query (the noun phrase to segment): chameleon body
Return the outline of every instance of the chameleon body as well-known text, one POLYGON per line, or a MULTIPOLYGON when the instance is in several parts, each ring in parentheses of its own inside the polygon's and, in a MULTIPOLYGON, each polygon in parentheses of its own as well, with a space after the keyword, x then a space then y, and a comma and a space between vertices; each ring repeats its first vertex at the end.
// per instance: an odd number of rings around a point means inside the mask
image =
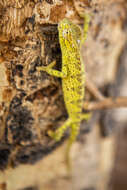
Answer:
POLYGON ((88 119, 90 115, 86 114, 83 114, 82 111, 84 95, 85 79, 85 70, 83 62, 81 58, 80 49, 81 49, 81 45, 84 41, 85 40, 88 27, 88 23, 89 19, 87 16, 85 20, 84 33, 85 31, 83 39, 82 37, 82 33, 80 27, 67 19, 66 18, 61 21, 58 26, 59 36, 59 40, 62 53, 62 71, 59 71, 52 68, 55 64, 55 62, 50 63, 48 66, 38 67, 38 70, 46 71, 49 74, 58 77, 62 78, 62 86, 64 98, 64 100, 68 114, 68 118, 62 126, 58 128, 55 132, 49 131, 49 135, 55 139, 57 141, 59 141, 68 127, 70 127, 71 131, 71 134, 68 143, 67 153, 69 150, 72 144, 75 140, 77 136, 80 126, 81 121, 84 119, 88 119))

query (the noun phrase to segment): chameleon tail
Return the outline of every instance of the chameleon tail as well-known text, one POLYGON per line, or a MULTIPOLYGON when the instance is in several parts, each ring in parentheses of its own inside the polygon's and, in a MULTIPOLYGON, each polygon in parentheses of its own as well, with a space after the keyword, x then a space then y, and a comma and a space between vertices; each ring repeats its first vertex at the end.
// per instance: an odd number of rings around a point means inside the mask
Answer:
POLYGON ((80 124, 78 123, 79 124, 75 123, 72 123, 71 127, 70 125, 71 129, 71 135, 68 141, 67 147, 66 150, 66 159, 67 167, 70 172, 71 168, 71 163, 70 154, 70 150, 72 146, 72 145, 75 141, 79 131, 79 128, 80 124))

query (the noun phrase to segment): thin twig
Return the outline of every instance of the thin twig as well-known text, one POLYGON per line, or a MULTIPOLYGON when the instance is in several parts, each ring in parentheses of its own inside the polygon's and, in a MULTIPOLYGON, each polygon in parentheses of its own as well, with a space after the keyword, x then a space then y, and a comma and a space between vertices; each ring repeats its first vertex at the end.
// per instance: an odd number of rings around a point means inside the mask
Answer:
POLYGON ((106 98, 100 101, 89 102, 85 102, 83 108, 86 110, 90 111, 104 109, 110 109, 115 108, 126 107, 127 109, 127 97, 109 97, 111 98, 106 98))
POLYGON ((101 93, 96 86, 89 78, 86 74, 86 87, 89 92, 98 100, 103 100, 106 98, 102 95, 104 94, 101 94, 101 93))

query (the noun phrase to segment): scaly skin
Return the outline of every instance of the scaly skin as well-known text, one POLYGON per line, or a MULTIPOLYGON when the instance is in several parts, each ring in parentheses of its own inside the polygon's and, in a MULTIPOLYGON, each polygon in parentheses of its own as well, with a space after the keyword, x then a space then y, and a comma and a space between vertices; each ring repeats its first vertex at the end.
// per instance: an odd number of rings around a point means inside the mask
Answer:
POLYGON ((52 68, 55 64, 55 62, 53 62, 47 66, 40 67, 36 68, 40 71, 40 70, 45 71, 49 74, 58 77, 62 78, 62 84, 64 99, 69 118, 67 120, 63 125, 54 132, 50 131, 49 130, 49 135, 55 139, 57 141, 59 141, 63 135, 66 129, 69 127, 71 128, 71 133, 69 141, 68 140, 67 155, 68 155, 72 144, 75 140, 77 136, 80 126, 80 124, 83 119, 87 119, 89 118, 89 114, 82 114, 83 100, 84 96, 85 78, 85 70, 83 62, 81 59, 80 48, 81 48, 81 44, 84 43, 87 34, 89 18, 87 15, 85 18, 84 32, 84 36, 82 37, 81 31, 80 27, 75 24, 74 24, 67 19, 66 18, 61 21, 58 26, 59 34, 59 40, 62 53, 62 71, 59 71, 52 68))

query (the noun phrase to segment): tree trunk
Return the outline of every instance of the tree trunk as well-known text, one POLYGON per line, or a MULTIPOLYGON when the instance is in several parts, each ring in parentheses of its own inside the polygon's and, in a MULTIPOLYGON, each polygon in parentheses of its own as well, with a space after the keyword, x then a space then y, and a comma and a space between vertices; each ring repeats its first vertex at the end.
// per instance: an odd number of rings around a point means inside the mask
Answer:
MULTIPOLYGON (((114 150, 115 145, 119 147, 118 130, 127 123, 127 109, 114 109, 107 111, 94 111, 89 122, 82 122, 80 133, 76 141, 73 145, 70 153, 72 166, 72 171, 68 172, 65 160, 65 151, 69 132, 67 131, 61 141, 57 143, 48 136, 48 129, 53 130, 62 125, 68 116, 65 107, 61 85, 61 79, 50 76, 44 72, 38 72, 36 68, 42 65, 47 65, 56 59, 56 69, 61 69, 61 53, 58 36, 57 24, 65 17, 82 26, 84 21, 80 16, 83 12, 88 12, 92 15, 87 39, 82 50, 82 55, 88 76, 103 93, 108 96, 127 96, 126 86, 127 82, 127 60, 126 56, 127 52, 127 4, 126 0, 104 0, 100 1, 92 0, 45 0, 41 1, 35 0, 0 0, 0 103, 0 171, 0 190, 31 190, 58 190, 62 189, 71 190, 114 190, 116 184, 117 174, 114 163, 114 150)), ((89 101, 93 99, 92 95, 86 90, 85 99, 89 101)))

